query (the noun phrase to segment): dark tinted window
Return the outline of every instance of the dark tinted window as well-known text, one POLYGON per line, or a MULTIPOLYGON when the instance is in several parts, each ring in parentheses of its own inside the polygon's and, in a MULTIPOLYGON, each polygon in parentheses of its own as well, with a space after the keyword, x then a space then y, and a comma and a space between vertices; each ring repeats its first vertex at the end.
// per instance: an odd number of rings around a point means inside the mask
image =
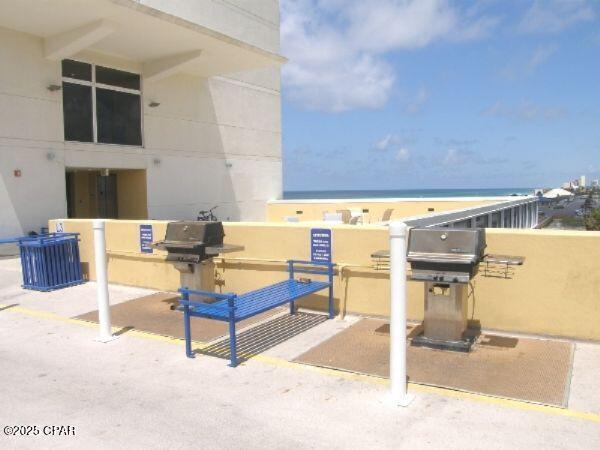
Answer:
POLYGON ((104 67, 100 66, 96 66, 96 82, 100 83, 124 88, 140 90, 140 76, 136 74, 104 67))
POLYGON ((470 228, 472 227, 472 223, 471 219, 467 219, 462 221, 457 222, 454 224, 454 228, 470 228))
POLYGON ((512 219, 512 209, 505 209, 504 212, 504 227, 508 228, 511 227, 512 219))
POLYGON ((487 228, 489 225, 488 215, 482 215, 484 216, 480 216, 476 217, 476 222, 475 227, 478 228, 487 228))
POLYGON ((88 86, 64 82, 63 89, 64 136, 67 141, 93 142, 92 107, 92 88, 88 86))
POLYGON ((90 64, 80 62, 71 60, 62 60, 62 76, 87 81, 91 81, 92 77, 92 69, 90 64))
POLYGON ((141 145, 141 109, 140 96, 138 95, 97 88, 96 93, 97 117, 97 141, 100 143, 108 143, 128 145, 141 145))

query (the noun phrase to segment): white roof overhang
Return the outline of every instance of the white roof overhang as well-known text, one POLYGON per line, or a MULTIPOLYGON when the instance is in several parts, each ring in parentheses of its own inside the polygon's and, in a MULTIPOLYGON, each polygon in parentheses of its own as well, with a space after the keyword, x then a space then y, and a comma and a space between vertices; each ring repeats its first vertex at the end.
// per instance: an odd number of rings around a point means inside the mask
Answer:
POLYGON ((80 52, 88 50, 140 63, 146 81, 156 80, 177 73, 187 73, 206 77, 282 65, 286 61, 284 57, 197 24, 141 4, 133 0, 20 0, 0 0, 0 26, 38 36, 44 39, 44 57, 56 60, 73 57, 80 52))

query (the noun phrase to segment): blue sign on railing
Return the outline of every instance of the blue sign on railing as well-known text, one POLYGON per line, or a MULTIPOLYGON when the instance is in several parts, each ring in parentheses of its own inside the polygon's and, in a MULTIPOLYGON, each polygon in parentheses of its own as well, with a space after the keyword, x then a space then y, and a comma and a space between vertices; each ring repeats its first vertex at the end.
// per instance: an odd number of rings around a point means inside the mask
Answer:
POLYGON ((330 229, 316 229, 311 229, 311 261, 319 263, 322 262, 332 262, 332 235, 330 229))
POLYGON ((142 224, 140 227, 140 251, 143 253, 153 253, 153 249, 150 245, 153 241, 153 236, 152 225, 148 225, 142 224))

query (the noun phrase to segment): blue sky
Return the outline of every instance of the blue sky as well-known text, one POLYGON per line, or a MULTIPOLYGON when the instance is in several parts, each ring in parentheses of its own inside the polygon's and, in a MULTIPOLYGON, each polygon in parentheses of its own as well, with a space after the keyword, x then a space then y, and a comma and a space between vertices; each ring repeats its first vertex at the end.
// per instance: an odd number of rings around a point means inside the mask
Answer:
POLYGON ((282 52, 289 60, 282 72, 283 112, 284 190, 450 188, 552 187, 585 173, 589 179, 600 178, 600 1, 531 1, 485 0, 477 3, 436 0, 399 1, 393 0, 282 0, 282 52))

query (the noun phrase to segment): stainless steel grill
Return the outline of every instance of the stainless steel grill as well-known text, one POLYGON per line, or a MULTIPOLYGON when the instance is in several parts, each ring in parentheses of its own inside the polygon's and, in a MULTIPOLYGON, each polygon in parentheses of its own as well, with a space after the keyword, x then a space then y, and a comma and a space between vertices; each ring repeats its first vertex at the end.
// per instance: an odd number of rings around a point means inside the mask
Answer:
MULTIPOLYGON (((476 337, 476 333, 470 333, 467 327, 467 319, 470 282, 482 266, 482 276, 510 279, 514 273, 514 267, 524 264, 524 258, 519 256, 495 255, 485 254, 486 242, 485 229, 455 229, 443 227, 433 228, 411 228, 408 241, 407 260, 411 265, 410 279, 424 282, 424 309, 423 332, 411 340, 413 345, 452 350, 469 351, 476 337)), ((389 269, 389 250, 380 250, 371 254, 377 271, 389 269)))
POLYGON ((412 340, 413 345, 426 346, 436 348, 469 351, 473 341, 466 336, 468 303, 468 283, 477 272, 479 264, 483 259, 486 246, 485 229, 414 228, 410 230, 407 259, 411 264, 411 279, 425 282, 425 306, 423 326, 423 333, 412 340))
POLYGON ((222 222, 179 221, 168 223, 166 232, 165 239, 157 242, 153 245, 154 247, 168 252, 167 261, 189 263, 195 264, 219 254, 243 249, 239 246, 227 245, 223 244, 223 239, 225 235, 222 222))
POLYGON ((176 268, 180 273, 180 286, 192 289, 211 289, 212 287, 203 282, 201 263, 223 253, 243 250, 244 246, 222 244, 225 235, 222 222, 182 221, 168 223, 164 240, 154 243, 153 247, 167 251, 167 261, 173 262, 176 268))
POLYGON ((468 283, 472 277, 476 274, 478 266, 484 257, 484 251, 486 247, 485 230, 481 229, 418 228, 412 228, 409 236, 407 260, 411 263, 412 273, 412 280, 452 283, 468 283))

